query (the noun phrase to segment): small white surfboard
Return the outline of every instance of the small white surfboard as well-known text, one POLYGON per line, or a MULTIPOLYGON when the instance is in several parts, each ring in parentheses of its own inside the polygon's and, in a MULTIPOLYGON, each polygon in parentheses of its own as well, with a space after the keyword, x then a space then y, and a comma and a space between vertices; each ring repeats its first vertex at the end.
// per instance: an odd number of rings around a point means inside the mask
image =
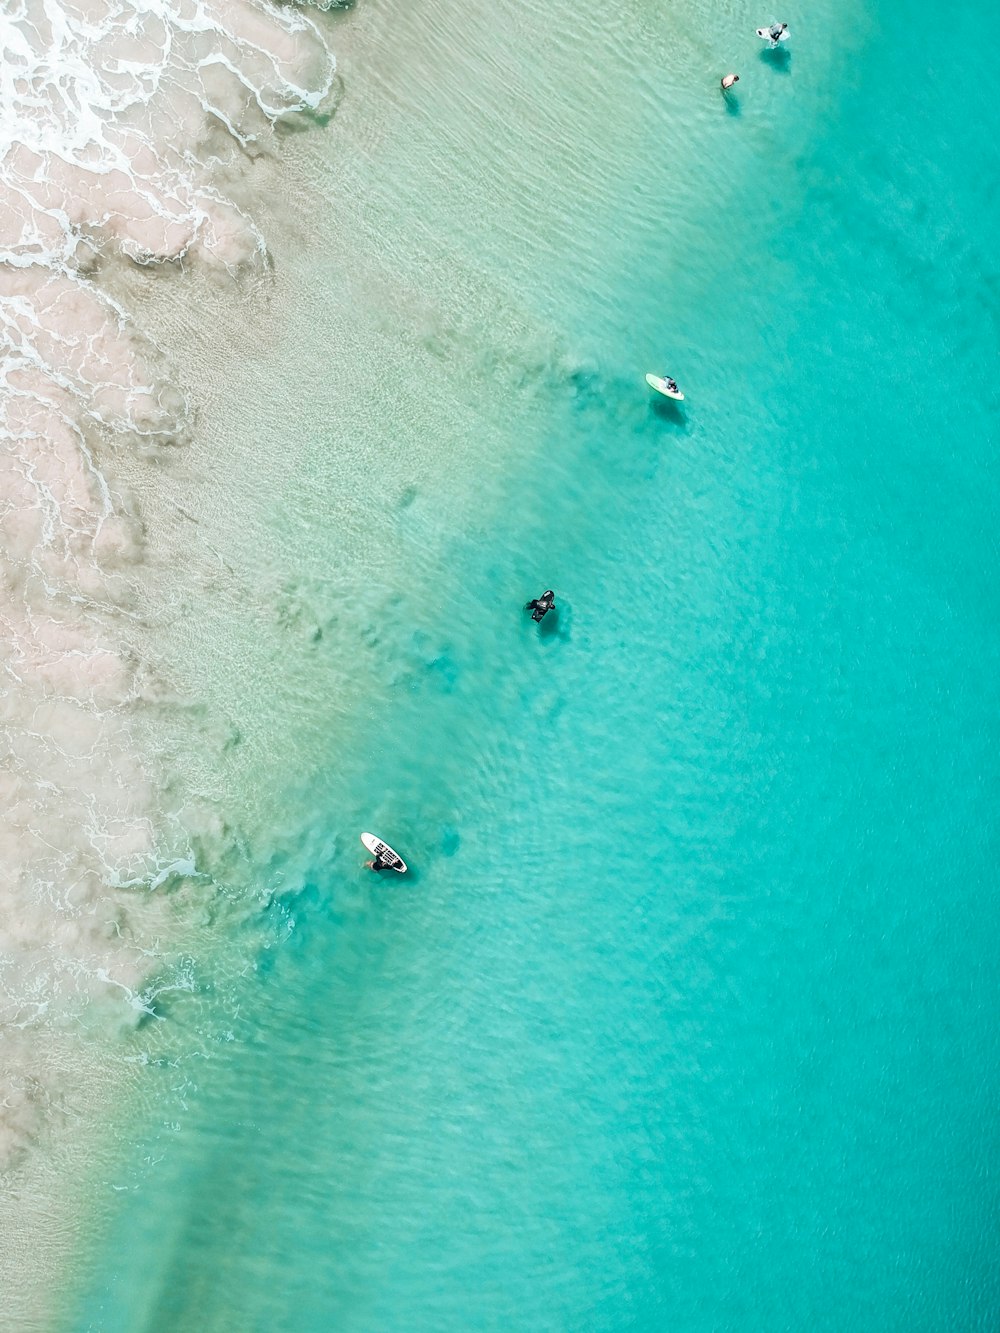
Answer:
POLYGON ((370 832, 362 832, 359 839, 375 859, 381 859, 388 862, 386 869, 390 868, 400 873, 406 873, 407 869, 406 863, 402 859, 389 845, 370 832))
POLYGON ((658 392, 669 398, 679 401, 684 401, 684 394, 679 389, 675 390, 671 390, 668 386, 666 379, 655 375, 649 372, 645 377, 647 385, 658 392))
POLYGON ((757 28, 756 35, 760 38, 769 42, 773 48, 779 42, 789 40, 790 34, 786 27, 781 30, 777 37, 773 36, 769 28, 757 28))

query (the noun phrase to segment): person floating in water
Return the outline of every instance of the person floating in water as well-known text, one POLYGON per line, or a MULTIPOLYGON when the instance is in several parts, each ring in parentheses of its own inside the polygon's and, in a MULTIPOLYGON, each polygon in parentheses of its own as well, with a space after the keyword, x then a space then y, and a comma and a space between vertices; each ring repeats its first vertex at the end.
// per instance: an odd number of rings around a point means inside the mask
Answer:
POLYGON ((554 590, 545 590, 540 598, 531 600, 525 605, 525 609, 532 611, 532 619, 540 623, 544 616, 555 607, 554 590))
POLYGON ((739 81, 739 75, 735 73, 726 73, 721 80, 721 86, 723 90, 727 92, 731 90, 735 84, 739 81))
POLYGON ((365 867, 375 872, 377 872, 388 869, 397 870, 403 865, 401 859, 384 850, 370 861, 365 862, 365 867))
POLYGON ((771 48, 778 47, 779 42, 787 40, 790 35, 788 31, 788 24, 783 22, 781 23, 774 23, 766 28, 758 28, 755 33, 761 38, 768 41, 771 48))

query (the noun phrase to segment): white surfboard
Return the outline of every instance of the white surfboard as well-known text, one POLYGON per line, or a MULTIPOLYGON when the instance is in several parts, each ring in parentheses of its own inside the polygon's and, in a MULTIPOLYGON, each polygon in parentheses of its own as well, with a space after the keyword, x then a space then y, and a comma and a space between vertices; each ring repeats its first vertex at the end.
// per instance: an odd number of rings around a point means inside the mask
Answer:
POLYGON ((684 394, 678 389, 673 391, 668 387, 666 379, 655 375, 649 372, 645 377, 646 383, 653 389, 667 397, 679 401, 684 401, 684 394))
POLYGON ((777 37, 773 37, 769 28, 757 28, 756 33, 758 37, 771 43, 772 46, 776 46, 778 42, 789 40, 790 34, 786 26, 777 37))
POLYGON ((407 867, 402 858, 386 843, 370 832, 362 832, 359 839, 374 858, 390 862, 385 868, 390 868, 400 873, 406 873, 407 867))

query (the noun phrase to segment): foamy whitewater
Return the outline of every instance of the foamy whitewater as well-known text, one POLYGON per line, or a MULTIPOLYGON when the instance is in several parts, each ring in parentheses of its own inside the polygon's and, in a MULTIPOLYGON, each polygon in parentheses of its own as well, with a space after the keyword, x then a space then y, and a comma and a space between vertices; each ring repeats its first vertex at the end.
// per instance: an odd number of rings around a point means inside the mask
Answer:
POLYGON ((6 1033, 0 1078, 0 1167, 18 1160, 59 1095, 56 1063, 48 1059, 42 1028, 76 1023, 98 999, 117 1022, 136 1020, 149 1004, 142 988, 170 944, 171 900, 156 891, 168 876, 194 872, 189 860, 164 859, 155 800, 164 777, 134 739, 136 715, 159 693, 156 665, 143 650, 144 606, 129 572, 145 555, 143 516, 116 476, 116 457, 129 450, 153 460, 186 436, 189 411, 156 347, 141 331, 141 310, 126 309, 113 294, 119 266, 206 263, 226 278, 265 264, 265 240, 236 199, 242 166, 269 125, 287 113, 321 109, 333 86, 334 57, 316 23, 300 10, 247 0, 13 0, 0 17, 0 437, 0 548, 4 655, 0 943, 0 1018, 6 1033))

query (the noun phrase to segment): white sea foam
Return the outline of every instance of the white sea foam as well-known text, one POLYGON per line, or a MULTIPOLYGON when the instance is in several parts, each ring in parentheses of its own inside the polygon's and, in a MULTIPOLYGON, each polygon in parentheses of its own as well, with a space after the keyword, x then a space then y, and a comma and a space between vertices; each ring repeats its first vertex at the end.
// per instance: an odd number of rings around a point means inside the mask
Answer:
POLYGON ((40 1025, 72 1014, 97 997, 133 1015, 145 1007, 140 988, 170 927, 170 905, 160 886, 195 869, 190 863, 157 864, 156 773, 134 743, 130 721, 150 692, 156 669, 143 652, 143 607, 128 573, 146 550, 143 520, 119 480, 114 460, 126 450, 151 455, 185 437, 189 413, 156 348, 141 334, 139 315, 113 298, 115 265, 205 262, 228 274, 259 264, 266 251, 249 206, 236 204, 240 171, 273 121, 288 113, 321 108, 332 89, 334 61, 323 34, 302 10, 255 0, 7 0, 0 24, 0 615, 3 628, 0 791, 0 1022, 25 1040, 7 1040, 0 1077, 0 1167, 30 1141, 49 1096, 40 1025))

